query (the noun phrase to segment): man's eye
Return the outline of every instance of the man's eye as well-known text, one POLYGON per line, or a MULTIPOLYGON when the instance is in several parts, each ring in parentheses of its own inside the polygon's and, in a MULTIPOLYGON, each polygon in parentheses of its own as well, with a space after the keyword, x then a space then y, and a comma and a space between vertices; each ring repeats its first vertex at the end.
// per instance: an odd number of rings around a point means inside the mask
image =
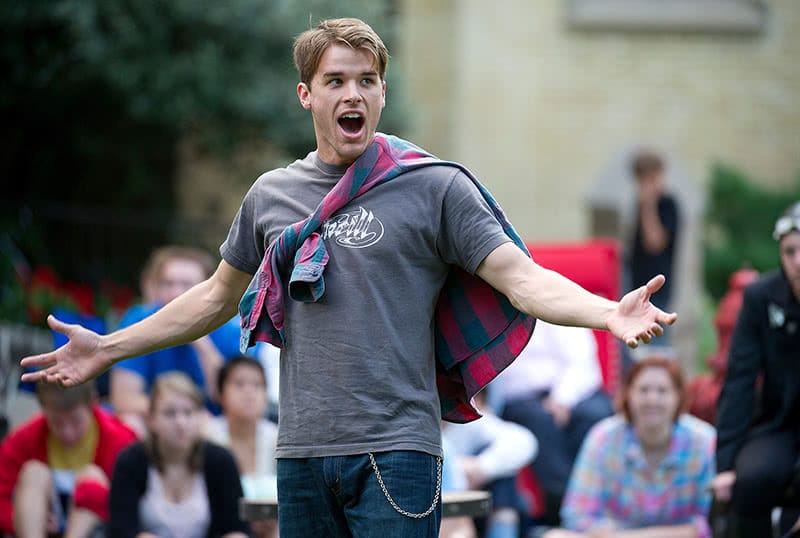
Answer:
POLYGON ((328 83, 329 85, 333 85, 336 86, 341 84, 341 79, 330 79, 328 83))
POLYGON ((362 80, 362 84, 366 85, 370 85, 374 83, 373 79, 367 78, 363 79, 362 80))

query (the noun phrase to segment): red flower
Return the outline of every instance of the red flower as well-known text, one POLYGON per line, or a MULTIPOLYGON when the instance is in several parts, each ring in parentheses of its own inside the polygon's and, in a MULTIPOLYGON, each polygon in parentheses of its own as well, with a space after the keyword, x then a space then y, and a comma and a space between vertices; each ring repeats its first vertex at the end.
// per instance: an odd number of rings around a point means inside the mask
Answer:
POLYGON ((84 315, 91 316, 95 316, 94 301, 94 291, 89 285, 75 282, 65 282, 62 287, 63 294, 75 304, 78 309, 78 312, 84 315))

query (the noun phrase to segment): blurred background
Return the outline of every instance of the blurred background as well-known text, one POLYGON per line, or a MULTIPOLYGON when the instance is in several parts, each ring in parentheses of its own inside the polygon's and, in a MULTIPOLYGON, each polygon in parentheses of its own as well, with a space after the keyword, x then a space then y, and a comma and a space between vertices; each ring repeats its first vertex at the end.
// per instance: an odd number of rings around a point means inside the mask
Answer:
POLYGON ((734 271, 746 266, 761 270, 778 267, 778 249, 770 237, 775 218, 800 192, 800 3, 793 0, 351 0, 41 0, 34 2, 0 0, 0 113, 0 163, 4 185, 0 206, 0 324, 17 329, 43 327, 45 314, 59 306, 112 322, 139 294, 139 273, 151 249, 168 242, 202 247, 216 253, 245 192, 260 173, 304 155, 315 147, 311 119, 297 104, 291 49, 293 37, 325 17, 357 16, 372 24, 390 48, 387 106, 380 129, 410 139, 444 159, 460 161, 472 169, 497 198, 522 236, 532 242, 572 243, 600 237, 618 240, 622 254, 634 220, 635 186, 628 162, 637 147, 652 147, 665 157, 667 186, 681 206, 682 228, 675 274, 674 308, 682 315, 671 342, 690 372, 698 372, 716 345, 712 317, 734 271))

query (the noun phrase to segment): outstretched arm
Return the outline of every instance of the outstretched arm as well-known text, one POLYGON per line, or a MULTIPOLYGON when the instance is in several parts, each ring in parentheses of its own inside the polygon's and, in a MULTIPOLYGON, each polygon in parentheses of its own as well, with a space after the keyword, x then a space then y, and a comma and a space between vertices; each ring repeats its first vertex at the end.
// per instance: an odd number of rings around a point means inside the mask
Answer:
POLYGON ((639 342, 649 343, 653 338, 663 334, 662 324, 671 325, 678 318, 676 313, 667 314, 654 306, 649 301, 651 295, 661 288, 666 279, 661 275, 655 276, 648 284, 626 294, 619 302, 611 301, 589 292, 570 280, 555 272, 539 266, 512 243, 508 242, 498 247, 487 256, 478 268, 477 274, 496 289, 507 296, 514 306, 521 311, 554 324, 585 327, 609 330, 631 347, 637 347, 639 342))
POLYGON ((24 358, 21 363, 24 368, 37 368, 37 371, 24 374, 21 380, 35 382, 41 380, 66 386, 79 384, 95 377, 118 361, 193 341, 215 329, 231 318, 237 311, 238 303, 253 276, 236 269, 223 260, 210 278, 192 288, 152 315, 135 324, 110 334, 101 336, 78 325, 65 324, 52 316, 48 316, 48 323, 52 329, 67 336, 68 343, 49 353, 24 358))

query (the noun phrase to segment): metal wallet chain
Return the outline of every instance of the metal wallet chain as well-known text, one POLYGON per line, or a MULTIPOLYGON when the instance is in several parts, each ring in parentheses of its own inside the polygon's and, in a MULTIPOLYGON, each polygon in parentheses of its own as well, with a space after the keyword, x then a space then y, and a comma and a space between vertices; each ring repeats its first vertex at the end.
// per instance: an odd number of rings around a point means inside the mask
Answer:
POLYGON ((436 491, 431 506, 425 512, 419 513, 414 513, 406 511, 399 507, 390 494, 384 482, 374 457, 372 453, 368 453, 369 459, 380 486, 385 496, 389 503, 397 512, 406 517, 418 519, 424 518, 430 515, 435 509, 439 502, 441 494, 442 464, 442 458, 437 456, 437 476, 436 491))

